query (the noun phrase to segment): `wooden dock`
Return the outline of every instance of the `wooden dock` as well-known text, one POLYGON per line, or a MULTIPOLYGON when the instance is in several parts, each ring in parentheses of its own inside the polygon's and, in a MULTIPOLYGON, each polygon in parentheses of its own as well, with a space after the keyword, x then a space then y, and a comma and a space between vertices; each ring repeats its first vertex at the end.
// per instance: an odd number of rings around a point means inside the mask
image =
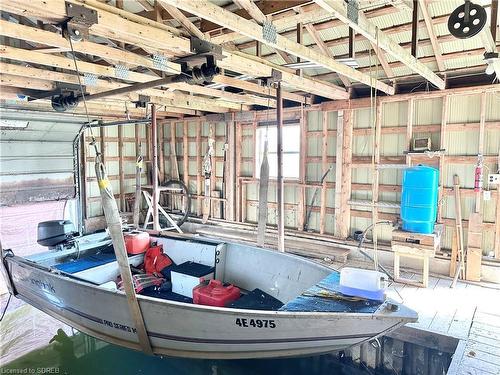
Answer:
MULTIPOLYGON (((452 278, 429 276, 429 288, 421 288, 411 285, 396 283, 390 284, 387 295, 397 301, 402 301, 409 307, 417 311, 419 315, 419 321, 406 326, 424 331, 452 337, 459 340, 448 371, 449 375, 483 374, 488 375, 495 374, 500 375, 500 288, 493 284, 484 284, 459 281, 454 289, 450 289, 452 278)), ((402 275, 406 278, 418 280, 422 276, 416 273, 403 271, 402 275)), ((344 266, 366 267, 367 263, 348 261, 344 266)))

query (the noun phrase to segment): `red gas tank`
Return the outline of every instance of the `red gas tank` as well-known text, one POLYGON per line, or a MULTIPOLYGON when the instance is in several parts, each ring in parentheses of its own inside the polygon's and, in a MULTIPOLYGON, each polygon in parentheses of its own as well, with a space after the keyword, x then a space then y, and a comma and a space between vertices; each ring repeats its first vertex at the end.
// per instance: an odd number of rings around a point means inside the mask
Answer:
POLYGON ((230 302, 234 301, 240 297, 240 289, 232 285, 224 285, 221 281, 217 280, 210 280, 208 285, 201 285, 193 289, 193 302, 196 304, 223 307, 230 302))
POLYGON ((137 231, 132 232, 124 234, 124 238, 127 252, 129 254, 137 254, 144 253, 150 246, 150 238, 149 233, 137 231))

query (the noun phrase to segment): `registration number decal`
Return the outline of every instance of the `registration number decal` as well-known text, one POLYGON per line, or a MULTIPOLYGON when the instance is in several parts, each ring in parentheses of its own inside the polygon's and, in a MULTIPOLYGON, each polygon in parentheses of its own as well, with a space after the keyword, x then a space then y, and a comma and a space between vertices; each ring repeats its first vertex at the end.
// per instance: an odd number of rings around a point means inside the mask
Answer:
POLYGON ((244 327, 265 328, 276 328, 276 324, 274 320, 258 319, 257 319, 236 318, 235 324, 240 327, 244 327))

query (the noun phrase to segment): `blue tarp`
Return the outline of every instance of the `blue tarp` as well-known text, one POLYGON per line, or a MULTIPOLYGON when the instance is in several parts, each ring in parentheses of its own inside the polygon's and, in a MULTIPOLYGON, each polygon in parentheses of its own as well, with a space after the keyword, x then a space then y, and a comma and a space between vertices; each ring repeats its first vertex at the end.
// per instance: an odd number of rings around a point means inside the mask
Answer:
POLYGON ((109 263, 116 260, 116 256, 113 252, 107 253, 102 252, 100 253, 88 256, 72 261, 65 263, 59 264, 54 267, 60 270, 72 274, 82 271, 105 264, 109 263))
POLYGON ((383 302, 370 300, 356 301, 349 301, 340 299, 311 296, 306 296, 312 294, 316 295, 324 291, 341 295, 339 289, 340 273, 334 272, 304 292, 305 295, 301 295, 290 301, 281 308, 280 311, 311 312, 340 312, 363 313, 373 313, 383 302))

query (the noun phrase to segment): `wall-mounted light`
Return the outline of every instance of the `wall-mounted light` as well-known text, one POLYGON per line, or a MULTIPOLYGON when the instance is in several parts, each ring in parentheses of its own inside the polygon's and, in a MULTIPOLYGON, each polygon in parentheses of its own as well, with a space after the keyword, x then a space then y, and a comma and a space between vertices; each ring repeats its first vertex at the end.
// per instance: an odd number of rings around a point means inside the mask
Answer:
POLYGON ((484 61, 486 62, 487 66, 485 72, 487 75, 491 75, 496 72, 495 71, 495 63, 500 63, 499 57, 499 53, 497 52, 486 52, 484 55, 484 61))

